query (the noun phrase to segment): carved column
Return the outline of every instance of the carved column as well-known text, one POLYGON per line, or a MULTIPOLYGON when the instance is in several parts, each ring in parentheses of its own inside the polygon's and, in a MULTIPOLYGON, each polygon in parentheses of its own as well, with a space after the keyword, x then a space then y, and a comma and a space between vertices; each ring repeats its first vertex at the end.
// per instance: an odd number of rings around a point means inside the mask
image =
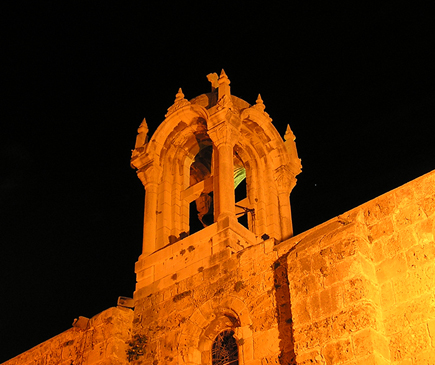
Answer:
POLYGON ((231 120, 236 118, 231 118, 228 114, 234 114, 229 110, 223 121, 208 131, 209 135, 213 142, 218 157, 214 160, 218 163, 214 168, 214 174, 217 175, 217 187, 219 188, 214 190, 215 195, 214 199, 217 200, 215 207, 215 216, 218 221, 228 216, 235 219, 235 202, 234 179, 234 173, 233 150, 235 144, 239 136, 239 130, 237 124, 237 120, 231 120))
POLYGON ((281 225, 281 240, 283 241, 293 236, 293 230, 291 213, 290 200, 290 194, 295 185, 296 180, 291 178, 291 174, 287 166, 280 166, 276 171, 276 181, 278 193, 279 208, 279 212, 281 225))
POLYGON ((142 255, 148 255, 156 250, 157 210, 159 180, 160 172, 158 169, 152 166, 147 166, 137 174, 144 184, 145 190, 145 201, 144 218, 143 241, 142 255))

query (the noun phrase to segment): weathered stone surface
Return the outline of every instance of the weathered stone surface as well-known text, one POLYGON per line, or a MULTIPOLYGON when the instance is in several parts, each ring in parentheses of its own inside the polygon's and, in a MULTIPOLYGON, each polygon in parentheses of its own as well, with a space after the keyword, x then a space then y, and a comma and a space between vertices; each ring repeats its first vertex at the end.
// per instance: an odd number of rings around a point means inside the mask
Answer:
POLYGON ((201 365, 212 364, 213 346, 220 335, 233 339, 240 364, 249 365, 280 364, 363 365, 434 365, 435 359, 435 171, 430 173, 294 237, 292 231, 289 195, 301 170, 293 135, 289 127, 284 142, 272 124, 260 96, 253 106, 231 95, 228 78, 223 71, 220 77, 211 73, 212 92, 188 101, 180 89, 162 124, 150 140, 145 120, 141 125, 131 163, 135 167, 146 190, 143 251, 136 264, 137 283, 134 295, 134 312, 126 308, 111 308, 90 319, 82 319, 71 329, 9 361, 7 365, 135 364, 139 365, 178 364, 201 365), (234 190, 234 172, 238 180, 242 169, 246 172, 246 197, 236 206, 234 190), (189 204, 196 200, 204 229, 191 235, 189 204), (239 224, 235 212, 247 214, 248 227, 239 224))
POLYGON ((429 351, 430 345, 430 340, 426 324, 421 324, 416 326, 406 328, 405 330, 391 336, 390 346, 391 360, 394 361, 399 361, 408 358, 415 358, 420 354, 429 351))
POLYGON ((111 308, 91 318, 85 328, 74 327, 66 331, 14 358, 4 363, 10 365, 17 365, 36 364, 41 365, 83 363, 88 365, 97 364, 120 364, 128 364, 127 349, 131 334, 133 311, 129 309, 119 307, 117 308, 111 308))

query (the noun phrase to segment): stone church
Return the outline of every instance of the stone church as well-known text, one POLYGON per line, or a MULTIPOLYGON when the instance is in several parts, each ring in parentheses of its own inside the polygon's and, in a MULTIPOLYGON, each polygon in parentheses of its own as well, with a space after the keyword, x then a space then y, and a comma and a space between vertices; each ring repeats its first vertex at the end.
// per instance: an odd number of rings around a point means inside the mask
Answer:
POLYGON ((288 125, 283 139, 272 124, 260 95, 253 105, 231 94, 230 82, 224 71, 219 75, 210 73, 211 92, 187 101, 180 88, 160 127, 150 136, 145 120, 139 127, 131 163, 145 189, 143 250, 135 266, 137 282, 133 298, 119 298, 117 307, 110 308, 91 318, 79 317, 70 329, 8 361, 7 365, 175 364, 204 365, 242 364, 247 365, 283 364, 359 365, 366 364, 435 365, 435 171, 423 176, 303 233, 293 237, 290 196, 301 168, 293 133, 288 125))

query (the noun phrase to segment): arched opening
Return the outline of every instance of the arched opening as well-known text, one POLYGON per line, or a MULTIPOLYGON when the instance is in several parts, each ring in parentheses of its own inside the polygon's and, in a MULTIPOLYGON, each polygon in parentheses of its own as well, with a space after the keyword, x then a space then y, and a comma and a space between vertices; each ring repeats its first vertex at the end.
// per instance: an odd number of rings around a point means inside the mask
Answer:
POLYGON ((212 348, 212 365, 239 365, 239 358, 237 341, 234 337, 234 331, 230 330, 225 330, 217 335, 213 343, 212 348))
POLYGON ((245 228, 249 229, 248 224, 247 208, 244 206, 247 201, 246 176, 246 170, 241 159, 238 155, 236 151, 234 151, 234 185, 235 193, 236 211, 236 215, 238 222, 244 226, 245 228))
POLYGON ((196 155, 190 167, 190 186, 192 187, 203 181, 204 183, 203 190, 197 198, 190 203, 189 222, 190 234, 196 233, 203 228, 214 223, 213 193, 212 184, 212 161, 213 147, 210 140, 204 140, 198 143, 199 147, 199 151, 196 155))

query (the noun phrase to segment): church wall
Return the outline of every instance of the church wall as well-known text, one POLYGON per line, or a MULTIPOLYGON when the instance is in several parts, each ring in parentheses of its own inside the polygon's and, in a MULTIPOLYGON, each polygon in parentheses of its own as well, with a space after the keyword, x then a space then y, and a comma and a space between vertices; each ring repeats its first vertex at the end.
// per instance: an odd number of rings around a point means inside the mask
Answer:
POLYGON ((224 228, 214 225, 158 251, 151 257, 139 259, 136 272, 151 272, 149 278, 145 275, 135 294, 135 310, 111 308, 91 318, 86 325, 76 326, 8 361, 6 365, 55 364, 65 365, 80 364, 144 364, 210 364, 212 342, 218 333, 227 328, 232 328, 239 347, 240 364, 273 364, 330 364, 359 365, 365 364, 426 365, 435 364, 435 170, 407 184, 277 245, 273 239, 253 242, 248 230, 229 225, 224 228))
POLYGON ((86 325, 76 326, 8 361, 6 365, 47 364, 126 364, 129 359, 132 364, 210 364, 211 346, 215 336, 225 328, 233 328, 238 343, 241 364, 334 364, 357 365, 362 364, 427 365, 435 363, 435 175, 434 171, 275 246, 274 239, 258 242, 240 239, 248 236, 248 231, 212 226, 156 252, 154 260, 139 260, 136 272, 146 271, 154 273, 135 291, 135 312, 122 307, 111 308, 91 318, 86 325), (150 267, 142 268, 143 262, 148 262, 150 267))
MULTIPOLYGON (((280 363, 280 359, 289 359, 286 363, 291 364, 294 357, 293 351, 287 277, 278 262, 273 239, 251 245, 237 252, 228 246, 218 252, 203 256, 200 266, 192 264, 190 275, 182 276, 171 270, 170 286, 167 281, 161 281, 156 285, 165 286, 163 290, 152 286, 146 287, 136 293, 135 317, 133 323, 134 333, 146 337, 149 341, 144 355, 137 362, 141 364, 211 364, 211 346, 215 338, 223 329, 232 328, 239 345, 240 364, 280 363)), ((186 262, 194 262, 195 249, 184 250, 183 257, 186 262)))
POLYGON ((133 316, 133 311, 129 309, 119 307, 117 308, 110 308, 89 319, 81 317, 74 327, 42 343, 2 364, 5 365, 70 365, 74 364, 91 365, 119 365, 128 364, 127 357, 128 344, 131 334, 131 324, 133 316))
POLYGON ((292 327, 298 364, 393 364, 398 365, 435 364, 435 251, 434 236, 435 204, 435 172, 432 172, 381 196, 279 245, 277 249, 280 256, 287 257, 290 302, 293 322, 292 327))

